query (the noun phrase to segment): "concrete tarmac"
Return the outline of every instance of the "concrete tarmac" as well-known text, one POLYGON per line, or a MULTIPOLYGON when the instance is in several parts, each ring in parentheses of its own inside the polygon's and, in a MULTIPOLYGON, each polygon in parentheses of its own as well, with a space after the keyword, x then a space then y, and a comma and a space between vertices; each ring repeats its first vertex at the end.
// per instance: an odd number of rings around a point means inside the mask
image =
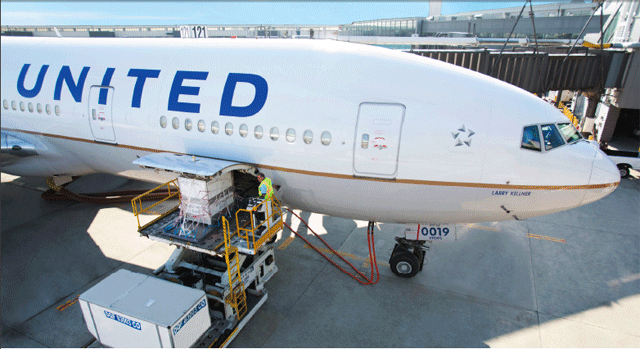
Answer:
MULTIPOLYGON (((424 270, 412 279, 399 278, 390 271, 388 262, 395 236, 403 235, 403 226, 395 224, 376 224, 375 235, 380 279, 377 285, 362 285, 341 272, 286 229, 280 234, 276 243, 276 262, 280 270, 267 284, 269 299, 229 346, 234 347, 640 347, 640 173, 632 170, 632 178, 623 179, 618 189, 604 199, 576 209, 525 220, 460 226, 456 242, 435 242, 427 254, 424 270)), ((61 310, 56 309, 120 268, 148 274, 165 262, 174 248, 139 236, 130 204, 97 205, 66 201, 49 202, 39 198, 46 185, 44 180, 11 176, 3 173, 1 188, 1 347, 99 347, 83 322, 81 309, 76 302, 61 310)), ((369 269, 365 222, 302 212, 302 217, 337 250, 368 276, 369 269)), ((152 185, 104 175, 93 175, 80 178, 68 187, 77 192, 88 192, 148 188, 152 185)), ((295 218, 288 214, 285 221, 308 236, 311 242, 324 248, 295 218)))

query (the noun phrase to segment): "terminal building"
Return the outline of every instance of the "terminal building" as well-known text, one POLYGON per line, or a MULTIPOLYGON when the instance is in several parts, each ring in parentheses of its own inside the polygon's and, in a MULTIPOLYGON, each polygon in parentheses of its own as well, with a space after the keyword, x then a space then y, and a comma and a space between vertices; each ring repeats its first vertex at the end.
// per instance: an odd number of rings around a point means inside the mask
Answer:
POLYGON ((599 141, 624 150, 637 151, 640 146, 640 52, 640 0, 610 0, 587 2, 578 1, 547 4, 533 4, 526 2, 520 7, 457 13, 453 15, 440 15, 440 1, 430 1, 430 13, 425 17, 390 18, 355 22, 339 25, 221 25, 209 24, 168 26, 2 26, 2 35, 36 36, 170 38, 193 37, 211 38, 328 39, 374 44, 410 52, 454 64, 483 73, 513 84, 537 95, 564 101, 576 117, 579 130, 599 141), (585 47, 581 44, 588 41, 595 44, 604 43, 604 47, 597 46, 585 47))

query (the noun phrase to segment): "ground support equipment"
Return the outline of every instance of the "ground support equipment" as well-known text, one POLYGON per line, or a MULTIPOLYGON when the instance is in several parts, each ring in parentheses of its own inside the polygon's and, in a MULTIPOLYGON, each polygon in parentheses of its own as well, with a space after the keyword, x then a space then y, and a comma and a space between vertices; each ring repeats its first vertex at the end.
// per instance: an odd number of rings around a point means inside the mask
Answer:
MULTIPOLYGON (((181 197, 181 204, 169 210, 148 224, 139 227, 139 233, 149 239, 166 243, 177 247, 167 262, 154 272, 157 277, 189 287, 204 290, 208 299, 212 325, 196 343, 194 347, 224 346, 230 342, 266 300, 268 294, 264 284, 278 271, 274 257, 274 248, 268 243, 274 241, 276 235, 282 228, 282 213, 280 204, 275 196, 269 200, 254 198, 235 198, 235 202, 227 213, 209 217, 210 224, 191 224, 190 227, 199 230, 195 233, 185 234, 185 224, 181 222, 186 215, 184 211, 185 199, 181 197)), ((133 200, 133 204, 136 217, 146 210, 142 208, 142 201, 133 200)), ((198 219, 193 215, 188 218, 198 219)))
MULTIPOLYGON (((229 161, 168 153, 154 153, 133 161, 144 170, 163 172, 176 179, 131 199, 134 214, 138 221, 138 231, 141 236, 177 247, 166 263, 154 271, 154 276, 147 280, 142 276, 121 276, 125 283, 139 277, 140 285, 153 284, 149 293, 166 300, 166 295, 194 292, 199 293, 204 301, 198 300, 183 317, 178 317, 165 337, 173 335, 173 339, 161 341, 162 345, 154 344, 152 335, 147 343, 141 334, 154 332, 137 331, 149 320, 147 307, 153 307, 151 300, 141 306, 136 305, 132 312, 116 314, 117 304, 106 302, 105 306, 114 308, 98 314, 97 321, 106 321, 106 332, 116 327, 129 333, 132 342, 117 342, 119 346, 176 346, 179 341, 182 346, 205 347, 224 347, 232 340, 266 300, 269 295, 264 285, 277 271, 272 244, 283 225, 281 205, 275 195, 268 200, 252 197, 247 193, 258 193, 257 169, 250 165, 229 161), (154 203, 145 200, 159 191, 166 191, 172 194, 154 203), (145 225, 140 223, 149 214, 160 215, 145 225), (187 345, 178 338, 186 333, 190 336, 187 345), (193 320, 202 313, 208 315, 202 320, 193 320), (200 325, 196 332, 181 326, 196 327, 200 325), (199 311, 206 306, 207 312, 199 311), (105 319, 107 313, 114 315, 105 319), (118 327, 114 321, 123 324, 118 327)), ((96 307, 103 294, 114 299, 129 297, 128 289, 120 290, 123 295, 104 285, 96 299, 96 307)), ((148 322, 159 329, 157 337, 167 329, 166 324, 148 322)), ((110 334, 117 341, 126 336, 110 334)), ((106 278, 108 284, 120 276, 111 277, 106 278)), ((88 316, 95 318, 94 313, 88 312, 88 316)))

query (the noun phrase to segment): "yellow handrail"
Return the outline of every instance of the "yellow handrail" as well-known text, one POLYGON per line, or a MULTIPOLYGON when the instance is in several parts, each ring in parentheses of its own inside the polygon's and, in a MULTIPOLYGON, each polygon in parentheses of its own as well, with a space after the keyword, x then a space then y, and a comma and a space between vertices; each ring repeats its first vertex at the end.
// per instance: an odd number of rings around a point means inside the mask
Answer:
MULTIPOLYGON (((137 219, 138 227, 139 232, 143 227, 141 227, 140 222, 139 215, 144 213, 164 202, 176 196, 180 196, 179 188, 177 183, 177 179, 176 179, 163 184, 140 195, 132 199, 133 212, 137 219), (167 187, 167 191, 169 195, 155 203, 146 208, 142 209, 142 198, 166 186, 167 187), (172 194, 172 187, 174 191, 172 194)), ((179 206, 177 204, 174 208, 179 206)), ((144 226, 145 228, 148 224, 144 226)))
POLYGON ((568 107, 566 106, 561 102, 559 104, 559 109, 562 109, 563 113, 572 123, 577 129, 579 126, 578 120, 568 107))
POLYGON ((277 214, 282 218, 282 213, 281 204, 273 194, 271 200, 265 200, 257 206, 250 210, 244 209, 239 209, 236 213, 236 222, 239 222, 238 214, 241 212, 246 212, 250 216, 250 221, 243 226, 237 225, 237 233, 239 237, 244 238, 247 244, 247 248, 252 246, 255 254, 268 238, 272 237, 268 235, 274 228, 282 223, 276 223, 273 227, 271 223, 271 218, 277 214), (264 221, 255 222, 253 212, 257 210, 266 203, 271 203, 271 215, 266 216, 264 221), (267 225, 266 233, 256 242, 255 233, 258 227, 262 226, 266 221, 267 225), (251 228, 246 228, 250 224, 251 228), (244 235, 240 233, 244 231, 244 235), (251 240, 252 245, 249 245, 251 240))

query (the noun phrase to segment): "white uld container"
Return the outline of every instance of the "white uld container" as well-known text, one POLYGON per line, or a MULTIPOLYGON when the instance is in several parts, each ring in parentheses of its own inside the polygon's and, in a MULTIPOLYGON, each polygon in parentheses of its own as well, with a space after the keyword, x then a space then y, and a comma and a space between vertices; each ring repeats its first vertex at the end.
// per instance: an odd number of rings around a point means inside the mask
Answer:
POLYGON ((153 277, 120 269, 80 295, 79 301, 88 329, 102 344, 111 347, 188 347, 194 344, 211 325, 207 299, 204 291, 190 288, 153 277))
POLYGON ((182 198, 191 198, 205 200, 213 200, 218 194, 226 189, 233 187, 233 178, 231 173, 227 173, 213 179, 205 180, 182 177, 178 177, 178 184, 182 198))
POLYGON ((226 195, 220 196, 217 200, 207 201, 196 199, 183 199, 182 210, 185 218, 188 220, 211 225, 213 220, 217 214, 223 211, 234 203, 234 195, 233 191, 229 191, 226 195))
POLYGON ((182 197, 181 208, 185 218, 188 220, 210 225, 215 216, 229 206, 233 204, 234 194, 232 173, 227 174, 208 180, 195 179, 183 177, 178 177, 178 183, 182 197))

